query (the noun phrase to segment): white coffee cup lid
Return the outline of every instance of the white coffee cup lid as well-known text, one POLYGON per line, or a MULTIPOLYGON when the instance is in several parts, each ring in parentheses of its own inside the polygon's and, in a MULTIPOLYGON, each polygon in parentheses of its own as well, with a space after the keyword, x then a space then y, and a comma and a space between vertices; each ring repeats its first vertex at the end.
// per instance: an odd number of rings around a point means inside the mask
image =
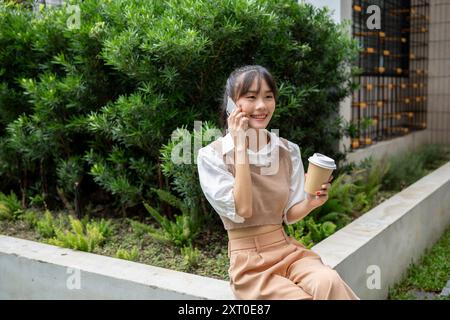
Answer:
POLYGON ((335 170, 336 169, 336 165, 334 160, 331 158, 319 153, 314 153, 313 156, 309 157, 308 160, 309 161, 314 164, 320 167, 326 168, 327 169, 331 169, 335 170))

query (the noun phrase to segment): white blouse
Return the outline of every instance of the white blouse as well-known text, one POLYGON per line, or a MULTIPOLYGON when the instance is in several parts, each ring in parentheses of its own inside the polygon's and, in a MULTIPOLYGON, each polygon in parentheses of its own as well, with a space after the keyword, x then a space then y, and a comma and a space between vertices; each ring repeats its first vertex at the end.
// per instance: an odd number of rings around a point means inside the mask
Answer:
MULTIPOLYGON (((218 214, 228 218, 236 223, 241 223, 246 220, 236 213, 234 197, 232 193, 235 179, 231 172, 229 172, 226 165, 223 160, 223 155, 221 155, 209 145, 199 149, 197 159, 197 164, 200 184, 205 196, 208 201, 218 214)), ((289 199, 283 213, 283 219, 286 224, 293 224, 287 221, 286 214, 289 209, 306 198, 306 194, 304 190, 304 182, 305 180, 303 162, 302 164, 300 149, 298 145, 288 140, 287 139, 292 162, 292 173, 291 178, 289 199)), ((269 147, 271 152, 277 145, 287 150, 284 144, 275 133, 266 130, 270 137, 270 143, 266 144, 263 148, 256 153, 247 148, 249 163, 258 166, 265 166, 270 164, 269 147)), ((234 150, 234 142, 230 133, 228 133, 223 137, 219 137, 222 141, 222 151, 224 154, 234 150)))

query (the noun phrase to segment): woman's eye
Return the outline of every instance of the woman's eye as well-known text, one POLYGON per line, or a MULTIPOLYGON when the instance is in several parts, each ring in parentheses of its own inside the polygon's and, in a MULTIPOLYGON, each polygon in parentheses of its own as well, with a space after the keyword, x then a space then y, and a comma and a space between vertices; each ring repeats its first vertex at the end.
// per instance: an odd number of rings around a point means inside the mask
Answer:
POLYGON ((251 99, 255 99, 257 97, 253 96, 248 96, 247 98, 251 99))
POLYGON ((266 98, 272 99, 274 97, 272 96, 266 96, 266 98))

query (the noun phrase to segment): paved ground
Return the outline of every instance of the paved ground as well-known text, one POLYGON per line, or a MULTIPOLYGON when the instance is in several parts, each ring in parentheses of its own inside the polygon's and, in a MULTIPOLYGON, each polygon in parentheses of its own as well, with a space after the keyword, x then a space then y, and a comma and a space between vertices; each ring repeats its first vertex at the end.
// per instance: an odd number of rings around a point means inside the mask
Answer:
POLYGON ((439 297, 446 296, 450 294, 450 280, 448 280, 445 286, 440 293, 427 292, 415 289, 408 291, 413 295, 419 300, 431 300, 435 299, 439 297))
POLYGON ((442 296, 449 295, 450 293, 450 280, 448 280, 445 286, 440 294, 442 296))

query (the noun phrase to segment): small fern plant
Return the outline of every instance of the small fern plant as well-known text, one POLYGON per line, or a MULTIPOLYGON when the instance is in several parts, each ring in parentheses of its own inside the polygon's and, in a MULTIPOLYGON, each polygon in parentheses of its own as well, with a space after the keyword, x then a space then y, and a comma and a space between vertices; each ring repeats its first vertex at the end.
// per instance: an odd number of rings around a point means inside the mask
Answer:
POLYGON ((183 247, 191 245, 193 240, 196 238, 199 233, 200 226, 191 219, 191 213, 188 207, 178 198, 165 190, 152 188, 152 191, 156 192, 159 198, 181 211, 181 215, 175 215, 175 221, 171 221, 166 217, 162 216, 157 210, 147 203, 143 202, 144 206, 154 219, 158 222, 162 229, 157 229, 150 227, 148 231, 151 236, 157 240, 173 243, 176 247, 183 247))
POLYGON ((128 250, 121 248, 119 248, 116 253, 116 256, 117 258, 131 261, 137 261, 139 254, 138 248, 139 247, 135 246, 130 250, 128 250))
POLYGON ((96 247, 102 245, 112 232, 109 222, 103 220, 100 222, 88 222, 84 225, 82 221, 71 216, 69 216, 69 223, 72 230, 64 230, 58 227, 54 228, 55 236, 47 241, 50 244, 82 251, 93 252, 96 247))

